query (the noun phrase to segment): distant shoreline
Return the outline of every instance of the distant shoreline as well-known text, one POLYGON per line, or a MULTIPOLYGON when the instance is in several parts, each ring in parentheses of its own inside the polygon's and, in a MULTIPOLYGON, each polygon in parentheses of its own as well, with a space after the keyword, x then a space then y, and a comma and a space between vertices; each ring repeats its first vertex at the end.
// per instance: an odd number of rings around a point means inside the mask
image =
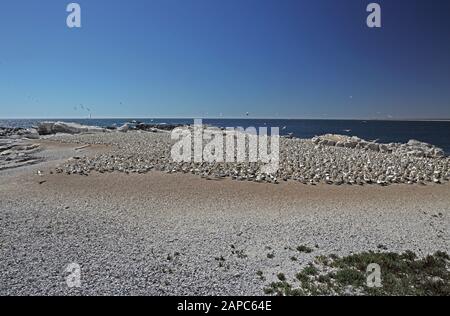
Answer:
POLYGON ((286 118, 282 117, 278 118, 254 117, 183 117, 94 117, 90 118, 84 117, 70 117, 66 118, 62 117, 46 118, 38 118, 0 118, 0 121, 5 120, 52 120, 50 121, 59 120, 149 120, 153 119, 160 120, 168 119, 181 120, 193 120, 199 118, 205 120, 292 120, 315 121, 363 121, 372 122, 376 121, 383 122, 450 122, 450 118, 448 119, 368 119, 336 118, 286 118))
MULTIPOLYGON (((241 126, 246 128, 250 126, 269 127, 279 126, 280 135, 301 138, 312 138, 319 135, 330 134, 340 134, 350 136, 357 136, 364 139, 372 140, 376 139, 385 143, 406 143, 410 140, 414 139, 434 145, 443 149, 446 153, 450 155, 450 142, 446 136, 450 130, 450 120, 445 119, 413 120, 387 120, 375 119, 371 120, 353 119, 270 119, 246 117, 244 118, 212 118, 202 119, 204 124, 225 128, 235 126, 241 126)), ((17 119, 0 119, 0 127, 9 128, 31 128, 44 121, 55 121, 72 122, 92 126, 98 126, 108 128, 121 126, 127 123, 133 124, 139 122, 147 124, 190 125, 194 123, 194 118, 130 118, 39 118, 17 119)))

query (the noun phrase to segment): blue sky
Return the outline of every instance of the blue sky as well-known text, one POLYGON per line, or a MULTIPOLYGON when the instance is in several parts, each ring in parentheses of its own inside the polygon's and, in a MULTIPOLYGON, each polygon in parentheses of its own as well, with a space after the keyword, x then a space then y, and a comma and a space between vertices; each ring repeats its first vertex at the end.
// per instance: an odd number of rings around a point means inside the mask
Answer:
POLYGON ((90 108, 93 117, 229 117, 243 117, 247 111, 253 117, 318 118, 450 118, 450 0, 415 0, 378 1, 382 8, 382 29, 369 29, 366 25, 366 5, 372 1, 356 0, 131 0, 79 0, 82 10, 82 29, 69 29, 66 25, 66 6, 71 1, 55 0, 32 1, 6 0, 0 4, 0 118, 43 117, 86 117, 90 108))

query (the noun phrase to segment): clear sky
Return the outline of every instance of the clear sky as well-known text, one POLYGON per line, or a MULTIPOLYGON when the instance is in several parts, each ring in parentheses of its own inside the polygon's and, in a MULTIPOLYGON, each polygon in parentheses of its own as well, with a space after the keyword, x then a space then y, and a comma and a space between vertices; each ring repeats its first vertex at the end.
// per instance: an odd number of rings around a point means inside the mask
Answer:
POLYGON ((242 117, 248 111, 252 117, 317 118, 450 118, 450 0, 400 0, 378 1, 382 8, 382 29, 369 29, 366 25, 366 7, 370 0, 79 0, 82 10, 82 29, 69 29, 66 25, 66 6, 72 1, 58 0, 5 0, 0 2, 0 118, 51 117, 87 117, 89 109, 94 117, 242 117))

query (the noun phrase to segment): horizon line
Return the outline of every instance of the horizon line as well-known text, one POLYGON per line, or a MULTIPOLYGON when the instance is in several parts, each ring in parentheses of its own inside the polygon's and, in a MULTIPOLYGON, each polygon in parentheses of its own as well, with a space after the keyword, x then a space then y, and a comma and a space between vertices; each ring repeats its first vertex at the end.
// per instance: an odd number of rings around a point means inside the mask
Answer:
POLYGON ((91 120, 114 119, 131 119, 135 120, 162 119, 188 119, 192 120, 197 119, 209 120, 207 119, 228 120, 234 119, 249 120, 324 120, 322 121, 331 120, 358 121, 413 121, 417 122, 424 121, 446 122, 450 121, 450 118, 439 119, 435 118, 339 118, 335 117, 323 118, 288 117, 238 117, 209 117, 183 116, 177 117, 169 116, 147 117, 134 116, 114 117, 108 117, 103 117, 22 117, 0 118, 0 120, 72 120, 91 120))

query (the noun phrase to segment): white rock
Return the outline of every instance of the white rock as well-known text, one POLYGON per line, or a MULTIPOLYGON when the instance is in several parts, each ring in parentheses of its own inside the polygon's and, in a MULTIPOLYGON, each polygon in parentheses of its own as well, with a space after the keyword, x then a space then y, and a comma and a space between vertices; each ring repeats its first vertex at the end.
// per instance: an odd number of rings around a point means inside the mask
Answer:
POLYGON ((93 133, 102 133, 109 132, 109 130, 100 127, 94 126, 87 126, 76 123, 56 122, 41 122, 38 126, 38 133, 41 135, 46 135, 59 133, 70 134, 93 133))
POLYGON ((124 125, 118 128, 117 131, 122 132, 128 132, 130 128, 128 124, 124 124, 124 125))

